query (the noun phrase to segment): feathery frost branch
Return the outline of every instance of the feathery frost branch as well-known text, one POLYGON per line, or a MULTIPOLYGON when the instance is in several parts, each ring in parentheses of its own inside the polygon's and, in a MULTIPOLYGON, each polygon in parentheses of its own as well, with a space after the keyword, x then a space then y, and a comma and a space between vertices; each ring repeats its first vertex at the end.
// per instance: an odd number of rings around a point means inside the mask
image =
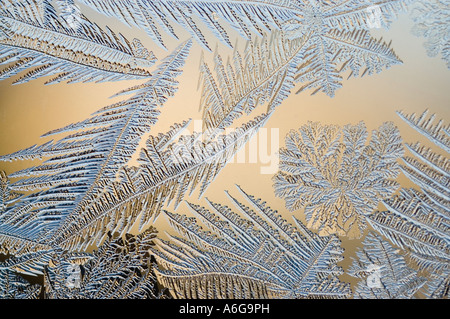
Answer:
POLYGON ((61 247, 60 238, 70 238, 79 245, 72 249, 80 248, 95 243, 99 244, 106 237, 108 229, 104 228, 97 233, 88 233, 84 239, 69 231, 76 225, 82 227, 86 224, 96 222, 100 215, 103 216, 98 198, 102 196, 109 202, 109 197, 115 197, 114 189, 111 185, 116 180, 118 172, 133 156, 142 137, 157 120, 159 113, 157 108, 177 91, 177 83, 175 79, 180 73, 191 46, 192 41, 186 41, 174 50, 155 71, 150 81, 128 92, 136 94, 128 99, 103 108, 97 112, 90 119, 49 132, 46 136, 63 133, 67 135, 56 142, 51 141, 42 145, 28 148, 0 158, 2 160, 48 158, 41 165, 32 167, 13 173, 9 177, 19 179, 8 187, 14 192, 31 192, 13 205, 8 206, 0 216, 0 244, 7 246, 10 254, 14 256, 42 251, 51 251, 61 247))
POLYGON ((165 211, 169 223, 182 237, 169 235, 170 241, 155 239, 156 247, 150 248, 160 268, 155 270, 158 279, 165 287, 169 288, 175 298, 347 298, 350 294, 350 286, 339 281, 337 277, 342 273, 342 269, 336 265, 343 258, 339 240, 335 235, 322 237, 311 232, 300 222, 294 218, 295 226, 287 222, 275 211, 266 206, 264 202, 249 195, 238 187, 251 207, 246 206, 234 198, 229 197, 240 214, 235 213, 229 207, 209 202, 211 209, 188 203, 190 209, 209 230, 203 230, 194 217, 176 214, 165 211))
MULTIPOLYGON (((203 95, 207 107, 205 111, 214 110, 228 114, 227 121, 231 120, 243 111, 249 111, 259 103, 268 102, 275 107, 285 98, 295 82, 301 82, 302 86, 298 89, 297 93, 312 89, 312 95, 322 91, 333 98, 337 89, 342 88, 342 76, 346 71, 349 77, 363 76, 377 73, 401 62, 389 43, 371 37, 367 19, 372 14, 369 8, 377 7, 377 17, 382 25, 395 16, 395 12, 404 10, 406 1, 385 1, 370 5, 370 1, 353 1, 340 4, 338 0, 337 4, 310 3, 298 5, 296 16, 290 20, 281 31, 272 31, 269 38, 264 32, 260 41, 250 38, 248 47, 243 56, 236 51, 231 62, 224 63, 222 57, 216 52, 215 57, 216 81, 207 66, 202 62, 201 71, 204 82, 203 95), (352 12, 351 5, 355 5, 355 12, 352 12), (256 93, 257 98, 252 97, 251 93, 256 93)), ((205 119, 214 122, 210 114, 206 114, 205 119)), ((258 5, 253 2, 245 5, 258 5)))
POLYGON ((410 8, 410 14, 415 24, 414 25, 412 31, 413 34, 419 37, 424 37, 426 40, 424 46, 427 51, 428 56, 434 57, 440 54, 442 59, 446 62, 447 66, 450 70, 450 31, 448 26, 450 25, 450 7, 447 0, 416 0, 410 8))
POLYGON ((163 297, 158 290, 155 276, 152 272, 148 250, 153 244, 153 240, 156 236, 156 230, 151 226, 144 232, 136 236, 127 233, 123 238, 110 235, 108 240, 97 250, 81 259, 77 256, 69 253, 64 254, 53 260, 51 265, 46 267, 44 279, 45 299, 150 299, 163 297))
POLYGON ((16 273, 10 270, 6 269, 0 269, 0 299, 37 299, 40 293, 41 289, 41 285, 32 285, 16 273))
POLYGON ((0 0, 0 63, 8 66, 0 70, 0 80, 8 78, 28 69, 33 68, 13 83, 22 83, 46 76, 52 76, 45 83, 50 84, 63 81, 71 83, 96 81, 97 82, 148 78, 150 74, 146 68, 154 64, 156 60, 153 53, 144 48, 141 42, 137 38, 130 42, 121 35, 116 35, 108 27, 105 31, 79 13, 77 24, 72 25, 58 15, 55 9, 48 0, 0 0))
POLYGON ((444 124, 443 120, 436 122, 436 115, 428 116, 428 109, 419 116, 415 114, 408 115, 402 112, 398 112, 399 116, 403 119, 414 129, 426 137, 438 147, 441 153, 435 151, 418 143, 406 145, 412 156, 404 156, 401 168, 404 174, 420 188, 420 190, 403 188, 400 194, 384 201, 387 210, 375 212, 368 216, 368 221, 373 228, 385 236, 394 244, 408 251, 412 260, 418 265, 419 269, 429 273, 429 279, 424 293, 431 298, 447 298, 450 285, 450 229, 449 225, 450 215, 450 178, 449 147, 450 143, 449 132, 449 126, 444 124))
POLYGON ((348 271, 351 276, 362 279, 357 284, 354 294, 354 298, 361 299, 409 299, 414 298, 416 294, 426 281, 425 277, 419 277, 416 271, 408 267, 404 258, 392 247, 390 243, 384 240, 377 234, 370 232, 365 238, 363 242, 363 249, 359 248, 356 254, 358 259, 353 261, 353 263, 348 271))

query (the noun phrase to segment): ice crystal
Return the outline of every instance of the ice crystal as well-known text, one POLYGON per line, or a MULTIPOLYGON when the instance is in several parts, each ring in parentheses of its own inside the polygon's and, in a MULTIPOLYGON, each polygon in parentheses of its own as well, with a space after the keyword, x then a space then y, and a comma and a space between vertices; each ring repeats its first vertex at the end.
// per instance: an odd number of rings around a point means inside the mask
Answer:
POLYGON ((203 114, 203 129, 212 139, 245 113, 249 114, 259 105, 267 104, 266 109, 271 112, 288 97, 294 85, 294 78, 297 66, 301 61, 301 51, 305 43, 305 39, 288 40, 282 34, 274 33, 269 37, 265 37, 259 41, 258 39, 247 42, 247 46, 243 54, 235 50, 232 60, 224 64, 224 59, 217 51, 214 56, 214 74, 203 59, 200 69, 200 78, 202 85, 202 91, 200 104, 203 114))
POLYGON ((395 179, 399 173, 397 159, 404 153, 398 129, 392 123, 388 122, 381 125, 378 130, 374 130, 370 141, 367 145, 368 133, 363 121, 356 125, 348 125, 343 128, 333 125, 322 125, 318 123, 309 122, 296 131, 291 131, 286 138, 286 147, 280 150, 280 172, 274 176, 274 186, 276 195, 285 199, 286 207, 292 211, 303 208, 308 225, 324 234, 334 233, 358 238, 366 227, 365 216, 371 213, 383 199, 388 197, 399 187, 395 179))
MULTIPOLYGON (((176 78, 179 74, 190 49, 191 41, 187 41, 175 49, 158 67, 149 81, 126 92, 135 93, 131 98, 108 106, 100 110, 91 118, 48 133, 45 135, 66 134, 58 141, 53 141, 26 149, 1 157, 1 160, 47 158, 43 163, 11 174, 17 180, 9 186, 12 191, 29 193, 20 200, 9 207, 0 215, 0 243, 6 245, 13 256, 18 257, 23 253, 35 259, 34 253, 52 252, 58 247, 70 245, 62 243, 71 238, 73 248, 78 243, 78 250, 92 243, 100 243, 107 234, 108 228, 104 227, 103 222, 114 228, 115 224, 101 208, 101 200, 111 204, 111 200, 102 197, 113 197, 111 185, 115 180, 119 170, 130 160, 143 136, 156 121, 159 114, 158 107, 177 91, 176 78), (72 227, 84 228, 87 223, 100 223, 102 227, 96 228, 95 236, 88 232, 85 242, 72 227)), ((50 257, 46 255, 39 265, 45 264, 50 257)), ((26 269, 33 271, 33 267, 28 265, 26 269)))
POLYGON ((6 210, 7 206, 11 205, 11 204, 21 195, 11 190, 10 185, 10 181, 8 177, 4 171, 0 171, 0 216, 2 211, 6 210))
POLYGON ((154 54, 147 51, 138 39, 134 39, 131 43, 121 35, 114 34, 109 28, 105 31, 82 15, 79 16, 80 21, 75 29, 63 19, 59 17, 50 2, 46 0, 0 0, 0 64, 8 64, 0 72, 0 80, 11 77, 25 70, 33 68, 13 83, 22 83, 45 76, 52 76, 45 83, 50 84, 63 81, 73 82, 108 81, 145 78, 150 76, 149 71, 145 69, 155 62, 154 54))
POLYGON ((443 60, 447 62, 447 66, 450 70, 450 3, 446 0, 419 0, 414 2, 414 4, 411 9, 411 15, 415 24, 411 32, 416 36, 425 37, 426 41, 424 45, 430 57, 435 57, 440 53, 443 60))
POLYGON ((12 271, 7 269, 2 269, 0 266, 0 299, 37 299, 40 293, 41 289, 40 285, 32 285, 27 281, 16 273, 12 271))
POLYGON ((238 189, 252 207, 247 207, 230 195, 231 200, 240 214, 235 213, 228 207, 208 201, 212 210, 188 203, 191 210, 209 230, 204 230, 193 217, 166 212, 167 219, 174 229, 184 237, 170 236, 170 241, 156 239, 156 248, 151 249, 161 269, 155 271, 160 282, 171 291, 172 295, 177 298, 345 298, 350 296, 349 285, 339 281, 338 276, 343 272, 337 263, 343 259, 339 239, 334 235, 321 237, 307 229, 301 222, 294 218, 295 226, 289 223, 277 212, 266 206, 264 202, 238 189))
POLYGON ((350 276, 362 279, 358 283, 355 289, 354 298, 361 299, 405 299, 414 298, 418 290, 425 284, 426 280, 424 277, 419 277, 416 271, 408 267, 404 258, 390 243, 383 239, 377 234, 370 232, 365 238, 363 242, 363 248, 358 249, 356 253, 358 259, 354 261, 349 271, 350 276))
POLYGON ((153 244, 153 239, 156 235, 156 229, 150 228, 137 236, 129 234, 115 239, 111 234, 108 240, 97 250, 93 253, 82 257, 66 253, 58 256, 58 259, 53 259, 50 265, 45 269, 45 299, 144 299, 160 297, 156 283, 156 278, 152 273, 148 251, 153 244))
POLYGON ((449 148, 450 144, 449 133, 449 125, 445 125, 443 120, 436 122, 436 115, 427 116, 429 112, 425 111, 420 115, 413 114, 409 115, 402 112, 397 112, 410 126, 426 137, 440 149, 442 154, 418 143, 406 145, 412 156, 405 156, 401 168, 404 174, 421 189, 403 188, 400 194, 385 200, 386 211, 377 211, 367 217, 371 226, 398 246, 408 251, 410 256, 420 269, 429 273, 426 291, 427 296, 435 298, 448 298, 450 279, 450 230, 448 222, 450 214, 449 192, 450 178, 449 148))
MULTIPOLYGON (((307 89, 314 89, 313 93, 321 91, 333 97, 336 90, 341 87, 341 73, 350 70, 350 76, 358 76, 361 69, 363 75, 375 73, 401 62, 390 47, 381 40, 376 40, 370 36, 371 24, 367 22, 372 13, 368 10, 376 6, 379 24, 387 28, 391 21, 396 18, 398 12, 404 11, 407 1, 397 0, 387 0, 379 1, 365 0, 314 2, 268 0, 260 1, 238 1, 164 0, 152 1, 136 0, 104 1, 81 0, 86 4, 104 14, 120 18, 125 22, 143 28, 157 43, 165 45, 158 27, 170 34, 176 36, 173 24, 180 25, 209 50, 209 43, 193 17, 200 19, 215 36, 224 43, 231 46, 229 36, 221 24, 222 19, 248 40, 252 39, 254 33, 262 36, 277 30, 287 33, 291 39, 305 38, 309 39, 301 52, 301 57, 306 57, 300 66, 296 79, 304 83, 300 91, 307 89)), ((273 58, 266 55, 265 59, 273 58)))

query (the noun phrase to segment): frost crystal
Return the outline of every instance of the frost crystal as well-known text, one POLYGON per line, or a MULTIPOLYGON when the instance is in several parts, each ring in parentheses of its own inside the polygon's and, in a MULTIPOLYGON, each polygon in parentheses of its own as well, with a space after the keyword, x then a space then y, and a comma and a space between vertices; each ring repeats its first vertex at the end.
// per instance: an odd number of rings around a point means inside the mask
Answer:
POLYGON ((356 125, 347 125, 342 129, 337 126, 309 122, 297 131, 291 131, 286 138, 286 148, 280 149, 280 172, 274 176, 274 186, 276 195, 285 199, 287 208, 292 211, 303 208, 309 227, 317 229, 324 234, 330 234, 334 233, 358 238, 366 227, 365 216, 373 211, 381 200, 390 196, 399 186, 395 180, 400 171, 396 160, 404 153, 398 130, 392 123, 385 123, 372 133, 372 138, 366 146, 368 133, 362 121, 356 125))
POLYGON ((44 284, 46 292, 45 298, 50 299, 141 299, 156 298, 161 296, 156 286, 156 279, 152 273, 149 257, 148 250, 153 244, 153 239, 156 235, 156 229, 150 228, 141 234, 136 236, 127 233, 123 238, 110 235, 107 241, 96 251, 92 254, 79 255, 75 254, 65 254, 57 255, 58 259, 53 259, 50 266, 46 268, 44 284))
POLYGON ((283 25, 283 29, 287 32, 290 38, 296 38, 302 36, 307 36, 308 40, 305 51, 307 58, 301 66, 301 72, 296 76, 296 80, 305 83, 297 92, 307 89, 314 89, 313 94, 321 91, 332 97, 341 86, 342 73, 349 71, 348 77, 378 73, 384 68, 388 68, 393 65, 402 63, 390 47, 391 43, 387 44, 370 36, 369 28, 378 27, 388 27, 391 21, 396 17, 397 13, 404 10, 407 1, 370 1, 366 0, 356 1, 338 0, 340 1, 313 1, 299 2, 296 9, 299 12, 296 17, 289 20, 283 25))
MULTIPOLYGON (((58 16, 53 6, 46 0, 22 0, 18 1, 0 0, 0 64, 9 64, 7 68, 0 69, 0 80, 8 78, 28 69, 34 68, 13 83, 24 83, 45 76, 52 76, 45 83, 50 84, 68 80, 71 83, 79 82, 106 81, 147 78, 151 75, 145 68, 151 66, 156 60, 152 52, 137 52, 123 36, 115 34, 109 29, 105 31, 82 15, 78 16, 76 29, 72 28, 74 22, 70 23, 58 16)), ((136 38, 134 42, 140 42, 136 38)))
POLYGON ((135 93, 132 97, 99 110, 90 118, 47 133, 46 135, 65 134, 61 139, 25 149, 0 157, 1 160, 45 158, 44 162, 40 165, 30 167, 12 174, 17 180, 8 187, 15 192, 26 192, 22 199, 9 206, 0 216, 0 243, 9 246, 10 253, 19 259, 31 257, 30 264, 22 263, 25 272, 40 272, 56 248, 83 250, 89 245, 99 244, 115 226, 122 225, 122 221, 113 219, 114 214, 105 208, 114 201, 110 199, 118 196, 113 185, 119 170, 130 160, 143 136, 156 121, 159 114, 157 108, 165 103, 178 90, 176 78, 179 74, 190 49, 191 41, 185 41, 164 59, 148 82, 120 93, 135 93), (34 254, 40 254, 43 259, 39 259, 34 254))
POLYGON ((337 264, 343 257, 339 239, 334 235, 321 237, 308 230, 301 222, 294 218, 295 226, 283 219, 277 212, 266 206, 264 202, 249 195, 239 188, 243 196, 252 207, 247 207, 230 195, 231 200, 240 214, 234 212, 226 206, 209 202, 211 210, 192 204, 188 204, 192 212, 198 216, 209 231, 203 230, 194 217, 165 212, 170 224, 183 238, 170 235, 171 241, 157 239, 155 248, 151 249, 158 263, 163 269, 156 270, 157 277, 163 285, 171 290, 173 296, 177 298, 333 298, 347 298, 351 294, 349 285, 338 280, 342 270, 337 264))
POLYGON ((394 299, 413 298, 415 293, 425 284, 426 279, 422 277, 418 277, 417 272, 408 267, 403 256, 398 254, 389 242, 385 241, 378 235, 371 232, 365 237, 363 243, 363 249, 358 249, 356 254, 358 259, 354 261, 349 271, 350 276, 362 279, 357 285, 354 294, 354 298, 361 299, 394 299))
POLYGON ((443 60, 447 62, 447 66, 450 70, 450 4, 448 0, 419 0, 414 2, 414 4, 411 9, 411 14, 412 18, 415 23, 412 32, 414 35, 427 38, 424 45, 430 57, 434 57, 441 53, 443 60))
POLYGON ((341 74, 350 69, 350 76, 378 73, 383 69, 401 62, 390 47, 390 45, 371 37, 369 31, 374 25, 366 22, 375 14, 375 23, 387 28, 400 11, 404 11, 409 0, 389 0, 375 1, 371 0, 305 1, 289 1, 271 0, 257 1, 175 0, 160 0, 154 1, 132 0, 107 1, 81 0, 85 4, 108 16, 118 17, 128 24, 136 25, 144 29, 155 42, 165 46, 160 30, 177 37, 173 24, 178 24, 186 30, 206 48, 210 49, 209 43, 193 17, 197 17, 223 44, 231 46, 229 35, 220 23, 222 19, 226 22, 247 40, 252 39, 255 33, 260 36, 277 31, 287 34, 290 39, 307 38, 307 42, 304 47, 298 54, 302 57, 307 57, 300 65, 296 79, 304 84, 300 90, 313 89, 313 93, 321 91, 333 97, 336 90, 341 87, 341 74))
POLYGON ((294 78, 297 66, 301 61, 301 51, 304 47, 305 39, 288 40, 281 34, 276 33, 268 37, 264 37, 260 40, 249 41, 244 52, 235 51, 233 58, 225 63, 223 58, 217 51, 214 56, 214 73, 202 59, 200 70, 200 78, 202 85, 202 91, 200 105, 203 112, 203 130, 207 132, 210 139, 212 139, 245 113, 249 115, 258 105, 267 104, 267 110, 272 111, 284 101, 289 95, 291 90, 294 86, 294 78))
POLYGON ((418 266, 420 270, 428 272, 428 280, 425 293, 429 298, 448 298, 450 283, 450 229, 448 221, 450 214, 450 164, 449 160, 450 140, 449 136, 450 128, 443 120, 435 121, 436 115, 427 116, 430 112, 426 111, 419 115, 414 114, 408 115, 402 112, 398 112, 399 116, 409 125, 431 141, 440 149, 440 153, 418 143, 405 145, 412 156, 405 156, 401 168, 403 173, 421 189, 403 188, 399 194, 384 200, 387 211, 377 211, 367 217, 371 226, 398 246, 408 251, 411 258, 418 266))
POLYGON ((21 195, 11 190, 11 186, 10 185, 11 183, 8 177, 4 171, 0 171, 0 217, 2 212, 2 211, 6 210, 6 208, 14 202, 14 201, 21 195))
MULTIPOLYGON (((286 147, 280 151, 280 172, 273 178, 276 195, 285 199, 288 210, 304 209, 307 226, 294 217, 291 225, 263 202, 239 189, 251 208, 230 196, 239 213, 208 200, 211 210, 192 204, 188 205, 210 231, 204 231, 195 218, 165 212, 167 219, 181 237, 169 235, 169 241, 158 239, 154 248, 155 229, 148 225, 172 202, 175 208, 196 189, 201 197, 232 157, 253 137, 298 84, 297 93, 311 90, 312 95, 321 92, 333 97, 342 84, 342 78, 374 74, 402 62, 388 43, 371 37, 370 29, 387 28, 411 0, 335 0, 331 1, 269 0, 0 0, 0 81, 16 76, 13 85, 47 77, 45 84, 145 79, 146 81, 118 92, 114 97, 133 94, 122 101, 104 107, 85 120, 46 133, 43 137, 58 136, 54 140, 0 157, 0 161, 39 159, 39 163, 8 175, 0 173, 0 298, 124 298, 164 298, 157 286, 166 285, 176 298, 350 298, 350 286, 340 281, 342 250, 338 235, 360 237, 369 222, 372 228, 406 251, 420 271, 429 275, 426 284, 385 239, 370 233, 350 273, 361 279, 354 296, 361 298, 409 298, 420 292, 431 298, 448 297, 450 279, 449 256, 449 127, 434 121, 434 117, 398 114, 411 126, 441 149, 439 154, 418 143, 405 145, 412 156, 405 156, 401 166, 396 162, 404 154, 399 132, 392 123, 384 123, 370 135, 363 123, 341 127, 310 122, 286 137, 286 147), (178 79, 194 41, 211 53, 210 44, 217 40, 217 49, 212 57, 215 65, 210 69, 204 54, 200 63, 201 107, 204 131, 182 136, 190 121, 174 124, 166 133, 150 134, 162 107, 178 88, 178 79), (182 28, 193 38, 181 42, 150 74, 149 69, 157 60, 139 39, 129 39, 88 19, 80 9, 86 6, 142 30, 156 43, 167 49, 166 34, 177 39, 182 28), (222 43, 232 48, 229 26, 247 41, 244 51, 237 48, 230 59, 219 54, 222 43), (235 120, 264 104, 267 108, 232 131, 225 132, 235 120), (392 196, 399 186, 395 180, 401 170, 418 188, 404 189, 392 196), (23 280, 23 276, 44 276, 44 290, 23 280), (387 211, 373 211, 383 202, 387 211), (136 154, 137 166, 129 165, 136 154)), ((426 48, 432 57, 440 52, 449 64, 449 10, 445 0, 418 0, 413 13, 416 34, 427 38, 426 48)))
POLYGON ((0 299, 37 299, 42 288, 38 285, 31 285, 23 278, 13 271, 6 269, 0 269, 0 299))

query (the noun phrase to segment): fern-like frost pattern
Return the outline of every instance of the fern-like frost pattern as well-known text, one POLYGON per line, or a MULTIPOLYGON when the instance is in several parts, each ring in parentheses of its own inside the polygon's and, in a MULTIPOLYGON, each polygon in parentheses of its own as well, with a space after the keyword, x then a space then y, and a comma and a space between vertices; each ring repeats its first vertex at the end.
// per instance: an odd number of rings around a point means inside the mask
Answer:
POLYGON ((440 54, 442 59, 446 62, 448 68, 450 69, 450 7, 448 1, 444 0, 417 0, 411 7, 411 15, 415 24, 412 30, 413 34, 420 37, 424 37, 427 41, 423 44, 429 56, 434 57, 440 54))
POLYGON ((384 200, 387 210, 375 212, 367 217, 371 226, 401 248, 407 250, 411 259, 418 265, 419 269, 428 273, 428 281, 423 293, 432 298, 447 298, 450 285, 450 229, 448 221, 450 214, 449 192, 450 180, 449 145, 450 147, 449 126, 442 120, 436 120, 436 114, 429 115, 429 111, 427 110, 421 114, 398 112, 399 116, 414 129, 436 145, 440 152, 434 150, 419 143, 406 144, 411 156, 403 156, 402 172, 413 182, 418 186, 420 190, 413 188, 402 188, 400 194, 384 200))
POLYGON ((403 155, 403 148, 398 129, 390 122, 382 124, 378 129, 373 131, 369 142, 368 133, 363 121, 356 125, 348 125, 343 128, 333 125, 322 125, 317 122, 309 122, 296 131, 291 131, 287 136, 285 142, 286 146, 280 150, 280 172, 273 177, 276 196, 285 199, 287 209, 294 211, 303 208, 308 225, 324 234, 334 233, 352 237, 359 237, 367 226, 365 216, 371 213, 383 199, 391 196, 399 186, 395 179, 400 172, 397 160, 403 155))
POLYGON ((238 1, 162 0, 154 1, 136 0, 104 1, 81 0, 86 4, 106 15, 117 17, 128 24, 140 26, 158 43, 164 46, 163 35, 157 30, 161 29, 177 38, 173 24, 181 26, 206 48, 210 50, 210 46, 202 31, 195 21, 194 16, 200 20, 216 37, 226 45, 231 46, 229 36, 218 20, 222 20, 232 27, 247 40, 252 39, 254 34, 260 36, 277 30, 287 34, 290 39, 308 38, 299 55, 306 58, 298 65, 300 69, 295 78, 304 84, 298 91, 312 89, 313 94, 320 91, 330 96, 334 96, 336 90, 341 87, 342 73, 348 71, 350 76, 378 73, 384 68, 388 68, 401 62, 388 44, 371 37, 369 32, 370 26, 367 22, 370 15, 370 8, 376 6, 379 12, 379 21, 384 27, 388 27, 397 14, 404 11, 409 1, 395 0, 387 0, 379 1, 363 0, 323 2, 313 2, 268 0, 251 2, 247 1, 238 1))
POLYGON ((407 299, 414 298, 416 294, 426 281, 424 277, 418 276, 417 271, 409 268, 403 256, 387 241, 382 239, 380 235, 370 232, 365 238, 363 242, 363 248, 356 251, 357 260, 354 260, 352 265, 349 270, 349 274, 354 277, 361 279, 355 288, 354 297, 358 299, 407 299))
POLYGON ((137 236, 129 234, 115 238, 110 233, 108 240, 97 250, 91 254, 80 255, 67 253, 59 255, 57 259, 53 259, 51 265, 46 268, 44 279, 45 299, 151 299, 163 297, 156 286, 156 279, 152 272, 147 250, 153 245, 153 239, 156 235, 156 230, 151 227, 137 236))
POLYGON ((308 230, 301 222, 294 218, 294 225, 287 222, 277 212, 266 206, 264 202, 246 193, 239 187, 241 193, 251 207, 246 206, 230 195, 230 199, 236 208, 238 214, 228 207, 208 201, 210 209, 193 204, 187 203, 190 209, 201 221, 208 230, 203 229, 194 218, 164 211, 170 224, 182 237, 170 235, 170 241, 156 239, 156 247, 151 250, 162 269, 155 271, 160 282, 170 289, 173 296, 178 298, 347 298, 350 293, 349 285, 338 280, 342 270, 337 264, 343 257, 339 239, 334 235, 321 237, 308 230))
POLYGON ((146 79, 144 83, 121 90, 114 97, 128 96, 123 100, 100 109, 89 118, 46 133, 43 137, 60 136, 54 140, 0 157, 1 161, 40 159, 42 163, 8 174, 0 172, 0 299, 201 298, 341 298, 384 299, 413 298, 422 294, 430 298, 447 298, 450 284, 449 247, 450 127, 426 111, 420 115, 397 112, 401 119, 436 146, 438 152, 419 143, 405 144, 407 157, 397 127, 390 121, 369 133, 363 122, 342 127, 309 122, 286 136, 284 148, 280 149, 280 171, 273 178, 275 193, 290 211, 304 210, 305 224, 293 215, 292 224, 261 200, 236 187, 244 202, 226 192, 235 209, 206 199, 209 208, 185 202, 193 217, 167 211, 169 203, 176 208, 196 190, 201 198, 228 162, 265 124, 291 92, 325 93, 332 98, 343 84, 343 78, 370 75, 402 63, 388 42, 371 36, 370 28, 388 27, 411 4, 414 34, 427 38, 425 46, 430 57, 440 54, 449 67, 449 12, 446 0, 342 0, 328 1, 242 0, 0 0, 0 81, 14 77, 13 85, 44 78, 46 84, 146 79), (213 67, 202 54, 200 69, 202 131, 187 135, 181 133, 190 125, 190 119, 172 125, 165 133, 150 133, 168 99, 178 90, 178 79, 194 42, 213 55, 213 67), (192 38, 182 42, 149 73, 157 58, 139 39, 128 39, 106 27, 100 27, 81 13, 78 3, 144 31, 152 41, 167 50, 167 36, 179 41, 181 28, 192 38), (353 294, 348 283, 341 282, 343 253, 339 236, 359 238, 371 226, 347 274, 359 279, 353 294), (222 44, 233 48, 229 26, 248 43, 243 51, 236 48, 230 58, 218 53, 222 44), (152 224, 161 212, 178 235, 167 233, 167 239, 159 238, 152 224), (267 109, 232 130, 228 130, 243 114, 249 115, 261 104, 267 109), (400 188, 397 179, 401 171, 418 188, 400 188), (44 286, 30 284, 23 275, 44 277, 44 286), (383 203, 386 211, 375 211, 383 203), (137 165, 130 164, 137 154, 137 165))
POLYGON ((301 51, 305 43, 305 38, 289 40, 281 33, 274 33, 270 37, 266 36, 259 40, 250 41, 242 54, 236 50, 231 61, 224 62, 224 58, 217 51, 214 56, 214 67, 213 71, 202 59, 200 70, 202 90, 200 105, 202 110, 203 131, 207 132, 209 139, 213 139, 227 127, 231 126, 233 122, 244 114, 250 114, 257 106, 265 104, 267 112, 271 112, 287 98, 295 84, 294 79, 297 67, 301 62, 302 55, 301 51))
POLYGON ((190 48, 192 41, 185 41, 164 59, 149 81, 138 87, 126 91, 134 94, 132 97, 99 110, 94 116, 84 121, 47 133, 46 136, 65 133, 64 137, 58 141, 52 141, 4 156, 2 160, 19 160, 41 158, 47 158, 42 165, 32 167, 10 174, 18 180, 9 186, 11 190, 18 192, 32 192, 14 205, 10 205, 0 216, 0 243, 4 244, 9 243, 10 254, 19 257, 23 252, 50 251, 59 248, 82 250, 91 244, 99 244, 106 237, 108 230, 113 230, 119 221, 110 218, 99 203, 111 203, 111 192, 115 189, 110 185, 115 181, 117 172, 130 160, 143 136, 157 120, 159 113, 158 107, 163 105, 177 90, 175 78, 179 75, 190 48))
POLYGON ((17 79, 12 83, 19 84, 42 77, 49 77, 45 84, 50 84, 65 81, 72 83, 79 82, 97 82, 148 78, 150 74, 147 68, 156 62, 155 56, 144 48, 138 38, 130 42, 121 35, 117 35, 109 29, 105 31, 82 15, 75 30, 67 21, 58 16, 55 9, 48 0, 22 0, 18 1, 2 0, 0 8, 0 64, 8 65, 0 71, 0 80, 6 79, 31 68, 32 69, 17 79))
POLYGON ((7 269, 0 269, 0 299, 38 299, 41 289, 41 285, 30 285, 30 283, 15 272, 7 269))

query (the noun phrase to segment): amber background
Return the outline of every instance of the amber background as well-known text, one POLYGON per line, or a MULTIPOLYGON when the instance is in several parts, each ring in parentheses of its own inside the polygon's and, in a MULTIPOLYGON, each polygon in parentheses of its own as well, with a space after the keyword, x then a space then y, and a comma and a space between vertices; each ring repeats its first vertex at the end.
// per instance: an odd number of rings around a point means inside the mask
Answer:
MULTIPOLYGON (((297 129, 308 121, 319 121, 323 124, 346 125, 364 121, 369 131, 378 128, 384 121, 393 121, 398 127, 405 142, 429 142, 408 126, 395 114, 396 110, 421 113, 426 109, 448 122, 450 114, 450 92, 449 88, 450 72, 440 57, 429 58, 423 46, 424 39, 415 37, 410 32, 413 21, 404 13, 388 30, 373 30, 374 35, 392 42, 393 48, 404 63, 376 75, 344 81, 343 86, 333 98, 320 94, 311 97, 308 91, 298 95, 292 94, 276 111, 265 126, 269 132, 273 128, 279 129, 279 144, 284 147, 284 138, 290 129, 297 129)), ((44 87, 45 78, 21 85, 11 85, 15 77, 0 82, 0 154, 7 154, 29 146, 47 141, 39 136, 49 131, 86 118, 92 113, 102 107, 123 99, 109 97, 121 90, 144 81, 124 81, 111 83, 59 84, 44 87)), ((271 175, 260 174, 262 163, 232 163, 227 165, 207 190, 204 197, 219 203, 231 205, 224 191, 229 190, 231 194, 242 200, 235 186, 239 185, 248 193, 264 199, 272 209, 276 209, 289 221, 292 214, 285 209, 283 200, 274 196, 271 175)), ((195 43, 184 68, 184 72, 178 79, 180 83, 178 93, 165 104, 158 122, 151 133, 165 132, 172 124, 188 119, 201 119, 199 108, 200 92, 197 88, 198 69, 202 48, 195 43)), ((165 51, 155 45, 141 30, 123 25, 115 20, 102 17, 83 7, 83 12, 101 25, 107 25, 117 32, 121 32, 130 39, 137 36, 160 60, 189 35, 179 28, 180 39, 169 41, 169 50, 165 51)), ((341 264, 345 270, 352 261, 356 247, 360 246, 361 239, 350 240, 342 236, 346 259, 341 264)), ((32 164, 28 162, 0 163, 0 169, 9 173, 32 164)), ((163 237, 165 231, 173 232, 161 215, 155 224, 163 237)), ((196 192, 185 199, 194 203, 208 205, 196 192)), ((225 57, 232 54, 232 50, 218 43, 218 50, 225 57)), ((190 214, 185 204, 181 204, 175 212, 190 214)), ((402 174, 398 180, 405 186, 412 186, 402 174)), ((343 275, 340 279, 355 284, 354 278, 343 275)), ((297 211, 294 215, 304 221, 303 212, 297 211)), ((205 51, 205 58, 211 60, 212 54, 205 51)), ((241 47, 246 43, 240 38, 237 46, 241 47)), ((174 211, 172 205, 168 209, 174 211)))

